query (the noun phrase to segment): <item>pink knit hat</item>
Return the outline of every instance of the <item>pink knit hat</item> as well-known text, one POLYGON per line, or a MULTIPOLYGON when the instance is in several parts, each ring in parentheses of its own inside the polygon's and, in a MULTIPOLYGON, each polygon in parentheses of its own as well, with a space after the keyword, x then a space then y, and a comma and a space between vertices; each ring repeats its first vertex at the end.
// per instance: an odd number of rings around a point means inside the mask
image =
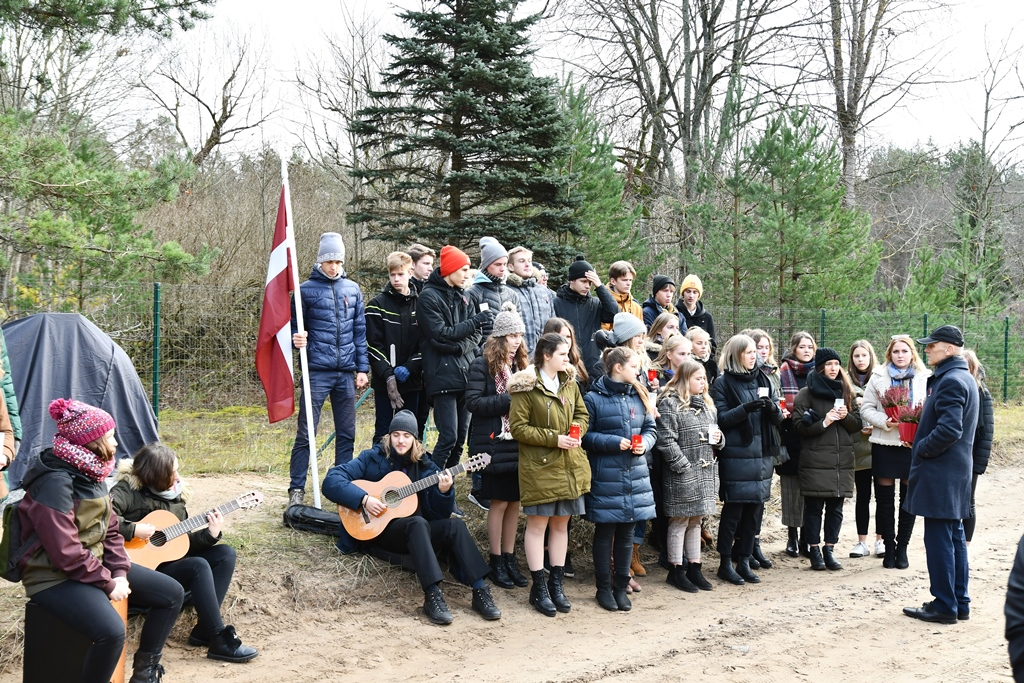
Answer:
POLYGON ((49 404, 49 412, 51 417, 57 421, 57 433, 73 444, 83 446, 101 437, 115 428, 115 422, 111 415, 102 409, 71 399, 56 399, 49 404))

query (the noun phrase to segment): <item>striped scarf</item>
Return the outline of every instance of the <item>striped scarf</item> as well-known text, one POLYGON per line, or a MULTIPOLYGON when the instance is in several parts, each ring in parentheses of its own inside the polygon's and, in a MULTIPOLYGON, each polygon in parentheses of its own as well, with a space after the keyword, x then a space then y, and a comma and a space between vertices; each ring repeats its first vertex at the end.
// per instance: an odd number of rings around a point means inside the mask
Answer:
MULTIPOLYGON (((500 395, 508 393, 507 385, 511 375, 509 364, 503 364, 500 369, 494 376, 496 394, 500 395)), ((510 429, 510 422, 509 413, 506 412, 501 415, 501 431, 497 438, 504 440, 512 440, 510 429)))
POLYGON ((795 404, 795 399, 800 389, 797 379, 798 376, 803 377, 815 368, 815 364, 813 360, 807 363, 802 363, 792 358, 787 358, 780 365, 780 378, 783 395, 790 410, 795 404))
POLYGON ((74 444, 60 434, 56 434, 53 438, 52 452, 59 459, 73 466, 94 481, 99 482, 104 481, 114 468, 115 458, 104 461, 97 455, 85 447, 74 444))

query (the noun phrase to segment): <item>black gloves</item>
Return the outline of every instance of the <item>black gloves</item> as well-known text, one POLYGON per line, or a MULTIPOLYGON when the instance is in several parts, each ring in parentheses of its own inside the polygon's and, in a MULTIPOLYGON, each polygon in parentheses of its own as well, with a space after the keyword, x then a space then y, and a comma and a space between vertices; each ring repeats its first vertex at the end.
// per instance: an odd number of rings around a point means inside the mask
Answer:
POLYGON ((472 320, 475 326, 479 328, 485 325, 491 324, 496 316, 495 312, 489 309, 480 312, 473 316, 472 320))
POLYGON ((817 412, 812 409, 808 409, 803 415, 801 419, 802 423, 809 427, 810 426, 823 419, 817 412))
POLYGON ((760 397, 753 401, 743 404, 743 406, 747 413, 752 413, 764 409, 770 409, 774 404, 772 400, 768 397, 760 397))

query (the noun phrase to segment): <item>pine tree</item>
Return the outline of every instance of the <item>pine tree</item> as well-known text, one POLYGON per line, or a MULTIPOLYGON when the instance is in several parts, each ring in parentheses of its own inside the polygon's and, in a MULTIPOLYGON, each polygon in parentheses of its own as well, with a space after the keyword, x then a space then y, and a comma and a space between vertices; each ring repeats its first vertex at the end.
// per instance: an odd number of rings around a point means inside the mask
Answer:
POLYGON ((408 11, 399 15, 413 31, 409 37, 385 36, 396 54, 382 77, 383 91, 369 93, 374 104, 358 112, 350 130, 360 138, 359 150, 377 155, 381 162, 375 167, 352 171, 361 182, 348 220, 366 223, 370 237, 400 243, 419 241, 434 245, 451 244, 474 250, 479 236, 492 235, 508 248, 521 244, 530 247, 539 258, 563 260, 572 252, 566 241, 579 231, 572 214, 573 201, 567 189, 572 178, 560 174, 556 163, 566 155, 565 124, 558 107, 554 81, 533 75, 529 61, 532 52, 527 33, 540 17, 514 18, 520 0, 436 0, 422 11, 408 11))

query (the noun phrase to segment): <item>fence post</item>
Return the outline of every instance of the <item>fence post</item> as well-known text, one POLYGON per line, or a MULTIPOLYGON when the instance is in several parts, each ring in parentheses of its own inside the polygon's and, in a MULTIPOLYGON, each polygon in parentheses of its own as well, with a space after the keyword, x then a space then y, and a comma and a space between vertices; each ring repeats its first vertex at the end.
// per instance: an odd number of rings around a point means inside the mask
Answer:
POLYGON ((1006 316, 1004 320, 1004 369, 1003 392, 1003 402, 1008 403, 1008 386, 1009 364, 1009 345, 1010 323, 1010 317, 1006 316))
POLYGON ((153 356, 152 379, 152 405, 155 417, 159 420, 159 387, 160 365, 160 314, 161 292, 161 283, 155 281, 153 292, 153 356))
POLYGON ((927 312, 923 314, 923 337, 927 337, 929 333, 929 317, 927 312))
POLYGON ((820 330, 818 347, 826 346, 826 309, 821 307, 820 312, 820 330))

